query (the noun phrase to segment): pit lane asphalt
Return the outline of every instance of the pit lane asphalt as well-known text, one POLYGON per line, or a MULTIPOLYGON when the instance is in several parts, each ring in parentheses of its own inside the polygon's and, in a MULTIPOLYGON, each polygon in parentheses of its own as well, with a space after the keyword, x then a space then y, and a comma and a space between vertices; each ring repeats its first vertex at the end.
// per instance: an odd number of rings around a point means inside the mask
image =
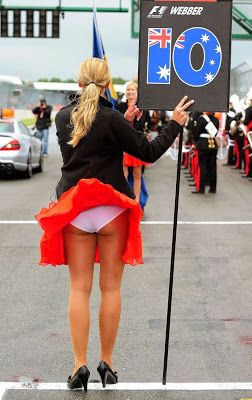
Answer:
MULTIPOLYGON (((178 229, 168 373, 167 382, 251 382, 252 362, 252 270, 251 225, 179 225, 178 229)), ((6 225, 0 224, 1 283, 0 298, 1 320, 0 339, 0 382, 13 382, 27 379, 44 382, 64 382, 72 369, 72 358, 67 318, 68 284, 67 267, 38 267, 40 228, 35 224, 6 225)), ((126 266, 123 287, 123 309, 119 335, 114 357, 114 367, 118 370, 120 382, 161 382, 162 372, 172 225, 142 225, 145 265, 134 268, 126 266)), ((193 196, 182 171, 179 216, 179 221, 252 221, 252 183, 240 177, 239 173, 218 165, 218 193, 214 195, 193 196)), ((34 215, 49 202, 60 174, 60 158, 54 134, 52 130, 49 156, 45 161, 45 171, 41 174, 35 174, 31 180, 0 180, 1 203, 0 220, 33 220, 34 215)), ((146 170, 146 179, 150 197, 143 221, 171 221, 173 216, 176 164, 167 157, 163 157, 157 163, 146 170)), ((252 393, 244 391, 233 392, 117 392, 90 392, 85 397, 94 398, 151 399, 156 397, 170 399, 236 399, 252 397, 252 393)), ((97 313, 99 300, 98 279, 99 266, 95 266, 95 281, 91 301, 91 311, 92 315, 89 352, 89 367, 91 371, 91 380, 97 380, 96 365, 99 360, 98 319, 97 313)), ((83 398, 82 393, 18 391, 11 390, 5 392, 4 399, 62 399, 83 398)))

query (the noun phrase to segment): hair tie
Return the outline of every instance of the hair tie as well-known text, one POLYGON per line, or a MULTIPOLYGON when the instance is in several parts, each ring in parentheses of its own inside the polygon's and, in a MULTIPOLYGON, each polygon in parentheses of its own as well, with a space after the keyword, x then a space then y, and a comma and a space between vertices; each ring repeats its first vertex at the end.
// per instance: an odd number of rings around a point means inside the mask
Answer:
POLYGON ((90 85, 92 83, 96 84, 94 81, 90 81, 92 82, 89 82, 90 85))

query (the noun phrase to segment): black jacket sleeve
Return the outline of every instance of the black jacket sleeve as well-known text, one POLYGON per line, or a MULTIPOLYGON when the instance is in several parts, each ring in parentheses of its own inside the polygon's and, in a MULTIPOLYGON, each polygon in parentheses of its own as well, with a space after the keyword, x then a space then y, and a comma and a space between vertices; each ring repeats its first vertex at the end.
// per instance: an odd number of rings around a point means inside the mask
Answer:
POLYGON ((52 106, 47 105, 45 109, 44 110, 44 117, 50 119, 52 110, 52 106))
POLYGON ((194 139, 196 142, 199 138, 201 133, 206 133, 205 126, 207 125, 207 121, 201 116, 199 116, 197 120, 197 123, 194 136, 194 139))
POLYGON ((32 110, 33 114, 37 115, 38 114, 40 113, 40 107, 36 106, 38 107, 33 108, 32 110))
POLYGON ((248 107, 245 111, 245 116, 244 125, 248 125, 252 120, 252 107, 248 107))
POLYGON ((181 127, 176 121, 172 120, 167 123, 163 128, 159 135, 153 140, 149 142, 145 134, 136 130, 120 113, 115 111, 113 116, 112 123, 112 129, 117 139, 123 150, 133 156, 146 162, 152 163, 159 159, 172 144, 176 138, 180 131, 181 127))
POLYGON ((73 129, 73 127, 70 122, 70 113, 66 110, 61 109, 56 115, 55 120, 56 130, 56 134, 58 139, 58 143, 62 154, 63 162, 67 163, 72 155, 73 147, 67 143, 67 142, 71 140, 71 133, 73 129))
POLYGON ((143 114, 139 121, 135 118, 133 125, 136 130, 141 131, 143 132, 145 128, 145 123, 147 122, 148 125, 147 125, 149 129, 150 124, 150 120, 149 111, 143 111, 143 114))

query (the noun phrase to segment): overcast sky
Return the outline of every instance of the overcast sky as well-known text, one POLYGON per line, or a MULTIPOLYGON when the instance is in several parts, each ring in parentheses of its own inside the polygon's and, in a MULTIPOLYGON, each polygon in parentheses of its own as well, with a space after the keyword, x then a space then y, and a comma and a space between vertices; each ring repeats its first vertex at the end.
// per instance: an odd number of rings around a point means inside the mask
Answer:
MULTIPOLYGON (((92 56, 92 13, 66 13, 65 18, 61 20, 61 32, 60 39, 10 39, 0 38, 0 52, 1 56, 0 69, 0 75, 12 75, 17 76, 26 81, 31 81, 45 77, 58 77, 64 79, 70 78, 75 79, 79 64, 85 58, 92 56)), ((138 40, 131 38, 131 13, 98 13, 98 23, 109 64, 113 76, 120 76, 128 80, 137 75, 138 53, 138 40)), ((252 65, 252 41, 233 41, 232 48, 232 68, 243 62, 247 62, 252 65)), ((43 1, 31 0, 3 0, 3 5, 31 5, 58 6, 58 0, 43 1)), ((92 6, 92 0, 62 0, 62 5, 69 6, 92 6)), ((96 6, 118 6, 120 0, 96 0, 96 6)), ((122 6, 130 8, 131 0, 122 0, 122 6)))

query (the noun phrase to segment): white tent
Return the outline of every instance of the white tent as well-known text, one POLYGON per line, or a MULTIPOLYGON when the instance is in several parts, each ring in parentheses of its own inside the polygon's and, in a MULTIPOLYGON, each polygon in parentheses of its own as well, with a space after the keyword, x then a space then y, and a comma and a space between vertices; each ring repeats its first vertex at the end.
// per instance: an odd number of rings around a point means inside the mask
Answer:
POLYGON ((17 85, 22 85, 22 81, 19 77, 4 75, 0 75, 0 82, 6 82, 11 83, 17 85))

